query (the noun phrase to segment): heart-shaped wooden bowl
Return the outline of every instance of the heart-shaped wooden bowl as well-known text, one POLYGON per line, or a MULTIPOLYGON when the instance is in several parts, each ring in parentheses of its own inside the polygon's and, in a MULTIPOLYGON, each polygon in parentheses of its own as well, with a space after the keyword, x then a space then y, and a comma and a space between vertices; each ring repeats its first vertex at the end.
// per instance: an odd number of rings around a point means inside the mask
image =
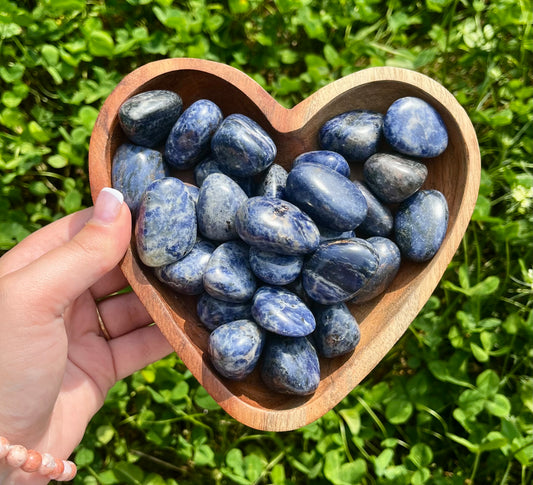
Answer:
MULTIPOLYGON (((384 113, 393 101, 403 96, 416 96, 428 101, 442 116, 449 132, 449 145, 442 155, 427 162, 429 174, 423 188, 435 188, 444 193, 449 205, 449 225, 445 239, 436 256, 425 264, 403 262, 396 278, 386 293, 365 304, 350 306, 361 328, 361 340, 355 351, 347 356, 321 360, 321 382, 316 392, 310 397, 294 397, 273 393, 263 386, 257 370, 243 382, 228 381, 217 374, 206 355, 208 333, 196 315, 196 298, 176 294, 156 279, 150 269, 142 265, 132 242, 120 266, 130 284, 178 355, 202 385, 226 412, 244 424, 257 429, 273 431, 293 430, 312 422, 334 407, 380 362, 405 331, 432 293, 457 249, 469 222, 477 198, 480 176, 480 156, 476 135, 468 116, 449 91, 433 80, 413 71, 387 67, 366 69, 347 76, 322 88, 292 109, 284 108, 253 80, 237 69, 211 61, 178 58, 158 61, 142 66, 125 77, 103 104, 90 141, 89 166, 91 189, 94 198, 104 186, 110 186, 112 158, 117 147, 126 140, 118 121, 118 110, 122 103, 134 94, 151 89, 170 89, 182 96, 185 108, 197 99, 206 98, 218 104, 224 114, 242 113, 257 121, 272 137, 278 148, 276 162, 289 169, 294 158, 302 152, 317 149, 317 133, 322 124, 333 116, 354 109, 370 109, 384 113)), ((178 175, 185 181, 193 181, 189 172, 178 175)), ((354 174, 360 173, 360 167, 351 167, 354 174)))

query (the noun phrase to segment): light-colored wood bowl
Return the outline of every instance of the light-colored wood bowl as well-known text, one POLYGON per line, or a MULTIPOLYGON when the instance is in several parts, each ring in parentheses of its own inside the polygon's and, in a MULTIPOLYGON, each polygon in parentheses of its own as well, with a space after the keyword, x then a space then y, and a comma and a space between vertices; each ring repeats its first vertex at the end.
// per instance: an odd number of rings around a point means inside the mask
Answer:
MULTIPOLYGON (((347 76, 322 88, 292 109, 284 108, 253 80, 237 69, 211 61, 178 58, 158 61, 142 66, 125 77, 103 104, 90 141, 89 166, 91 189, 94 198, 104 186, 110 186, 112 158, 117 147, 126 140, 118 121, 118 110, 122 103, 134 94, 151 89, 170 89, 182 96, 185 108, 197 99, 206 98, 218 104, 226 116, 232 113, 243 113, 258 122, 272 137, 278 148, 276 162, 289 169, 294 158, 302 152, 317 149, 317 133, 322 124, 333 116, 354 109, 370 109, 384 113, 393 101, 403 96, 416 96, 428 101, 442 116, 449 132, 449 145, 442 155, 426 162, 430 172, 423 188, 435 188, 443 192, 448 202, 450 216, 446 237, 436 256, 425 264, 403 262, 396 278, 386 293, 365 304, 350 307, 360 326, 361 340, 355 351, 349 355, 333 359, 321 359, 321 382, 316 392, 310 397, 295 397, 274 393, 264 387, 257 371, 242 382, 233 382, 220 377, 210 363, 206 353, 208 334, 196 315, 196 298, 176 294, 156 279, 150 269, 143 266, 132 243, 120 265, 130 284, 178 355, 202 385, 227 413, 246 425, 260 430, 279 431, 293 430, 316 420, 336 405, 374 369, 406 330, 434 290, 457 249, 469 222, 477 198, 480 176, 480 156, 476 135, 468 116, 450 92, 432 79, 413 71, 387 67, 366 69, 347 76)), ((191 172, 179 174, 184 181, 192 181, 191 172)), ((361 168, 351 167, 356 174, 361 168)))

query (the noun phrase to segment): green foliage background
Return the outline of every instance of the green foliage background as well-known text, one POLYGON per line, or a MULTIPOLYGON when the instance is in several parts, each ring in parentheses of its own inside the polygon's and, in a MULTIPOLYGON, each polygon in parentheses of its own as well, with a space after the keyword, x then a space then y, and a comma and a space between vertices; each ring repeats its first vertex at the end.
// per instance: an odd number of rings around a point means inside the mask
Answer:
POLYGON ((440 285, 410 329, 372 374, 333 410, 314 423, 291 433, 257 432, 234 421, 217 406, 174 355, 116 384, 101 412, 94 418, 74 456, 79 468, 76 484, 277 484, 481 484, 531 483, 533 456, 533 321, 532 306, 533 174, 531 54, 533 48, 531 0, 233 0, 214 2, 203 0, 76 0, 0 1, 0 250, 7 250, 31 232, 57 218, 90 204, 87 171, 87 152, 91 130, 101 104, 123 76, 143 63, 167 57, 199 57, 231 64, 252 76, 282 103, 290 107, 320 87, 351 72, 370 66, 392 65, 418 70, 436 79, 455 95, 475 124, 482 155, 482 183, 474 217, 462 244, 440 285))

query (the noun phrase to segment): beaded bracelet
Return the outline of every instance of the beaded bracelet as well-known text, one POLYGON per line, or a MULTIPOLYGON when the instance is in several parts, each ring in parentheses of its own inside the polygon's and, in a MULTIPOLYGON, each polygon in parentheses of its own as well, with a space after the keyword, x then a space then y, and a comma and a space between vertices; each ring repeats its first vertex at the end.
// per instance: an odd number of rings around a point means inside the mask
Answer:
POLYGON ((30 473, 36 472, 51 479, 59 481, 70 481, 76 476, 77 470, 76 465, 71 461, 58 459, 47 453, 41 454, 35 450, 27 449, 21 445, 11 445, 5 437, 0 436, 0 460, 5 459, 6 464, 30 473))

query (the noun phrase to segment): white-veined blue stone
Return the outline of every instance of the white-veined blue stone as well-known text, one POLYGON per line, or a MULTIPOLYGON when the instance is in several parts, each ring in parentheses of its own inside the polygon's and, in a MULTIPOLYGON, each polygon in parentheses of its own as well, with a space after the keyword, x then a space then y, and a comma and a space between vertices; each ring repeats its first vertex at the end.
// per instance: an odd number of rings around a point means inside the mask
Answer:
POLYGON ((254 195, 278 198, 284 198, 286 180, 289 173, 280 165, 274 163, 269 167, 268 167, 262 175, 256 191, 254 195))
POLYGON ((253 246, 250 249, 250 265, 255 275, 264 282, 273 285, 285 285, 290 283, 298 277, 301 271, 303 264, 303 256, 293 255, 283 255, 269 251, 265 251, 253 246))
POLYGON ((211 361, 216 370, 225 377, 232 380, 242 380, 253 371, 258 361, 265 342, 265 332, 256 323, 251 320, 237 320, 222 325, 213 330, 209 336, 208 345, 208 352, 211 361))
POLYGON ((226 301, 235 302, 245 302, 251 300, 256 290, 256 280, 249 263, 249 249, 247 245, 240 241, 227 241, 218 246, 212 254, 205 271, 203 280, 205 291, 215 298, 226 301))
POLYGON ((386 139, 391 146, 399 152, 409 156, 427 158, 435 157, 443 153, 448 144, 448 135, 446 127, 440 115, 435 108, 425 101, 416 97, 404 97, 395 101, 388 109, 384 119, 383 131, 386 139))
POLYGON ((315 320, 312 313, 302 300, 293 293, 281 287, 277 287, 263 286, 257 290, 253 298, 252 307, 252 315, 255 321, 263 328, 273 333, 285 336, 298 337, 309 335, 315 328, 315 320))
POLYGON ((166 265, 182 258, 190 252, 196 241, 197 233, 197 223, 194 203, 184 183, 177 178, 165 177, 152 182, 143 194, 139 208, 135 229, 137 251, 142 262, 148 266, 155 267, 166 265))
POLYGON ((235 221, 236 213, 239 208, 248 198, 245 193, 238 184, 226 175, 219 173, 213 173, 206 178, 200 188, 196 208, 198 227, 199 232, 205 237, 214 241, 226 241, 239 238, 235 227, 235 221))
POLYGON ((191 295, 198 295, 204 292, 203 281, 203 275, 208 262, 215 247, 212 243, 204 240, 198 240, 188 254, 179 260, 169 264, 155 268, 155 274, 158 279, 179 293, 191 295))
POLYGON ((294 159, 292 167, 294 167, 301 163, 317 163, 328 167, 336 171, 346 177, 350 177, 350 166, 344 157, 340 154, 336 152, 328 150, 316 150, 314 151, 304 152, 294 159))
POLYGON ((252 318, 250 301, 244 302, 228 302, 214 298, 206 292, 199 297, 197 304, 197 313, 201 322, 211 331, 221 325, 235 320, 248 319, 252 318))
POLYGON ((293 395, 310 395, 316 390, 320 382, 320 366, 317 354, 315 349, 307 337, 284 337, 273 334, 268 336, 263 352, 261 371, 262 380, 268 388, 276 392, 293 395))
POLYGON ((276 198, 256 196, 249 199, 241 205, 236 217, 236 228, 239 235, 245 242, 260 249, 288 255, 298 255, 310 253, 318 247, 320 236, 319 231, 312 219, 298 208, 289 202, 276 198))
POLYGON ((167 138, 164 153, 166 162, 172 167, 179 170, 191 168, 209 153, 212 136, 222 121, 223 117, 221 110, 216 104, 209 100, 205 99, 200 99, 191 104, 180 116, 172 128, 167 138))

